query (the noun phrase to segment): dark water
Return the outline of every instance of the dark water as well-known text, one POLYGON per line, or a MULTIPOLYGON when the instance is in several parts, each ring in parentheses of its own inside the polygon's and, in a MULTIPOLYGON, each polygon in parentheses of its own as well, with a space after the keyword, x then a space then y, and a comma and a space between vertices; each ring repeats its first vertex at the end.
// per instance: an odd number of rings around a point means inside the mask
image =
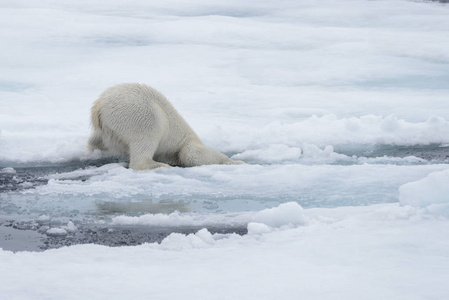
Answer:
MULTIPOLYGON (((46 184, 49 180, 45 176, 50 174, 71 172, 78 169, 82 169, 87 167, 94 166, 98 167, 106 164, 119 162, 119 159, 115 158, 105 158, 107 159, 89 160, 80 161, 80 160, 57 164, 51 164, 39 163, 23 165, 20 164, 16 165, 5 162, 0 162, 0 169, 13 167, 15 172, 0 172, 0 193, 5 192, 33 188, 40 185, 46 184)), ((77 180, 85 180, 89 178, 80 178, 77 180)))
MULTIPOLYGON (((0 220, 0 249, 11 251, 40 251, 74 245, 81 244, 94 244, 110 246, 114 247, 119 246, 128 246, 139 245, 145 243, 159 243, 170 234, 174 232, 185 234, 192 234, 205 227, 190 226, 186 227, 167 228, 143 226, 118 226, 91 224, 84 224, 75 222, 76 230, 59 235, 46 233, 49 229, 62 224, 50 220, 42 222, 31 221, 27 222, 20 222, 12 220, 0 220)), ((212 234, 219 233, 223 234, 234 233, 242 235, 247 233, 246 227, 206 227, 212 234)))
POLYGON ((335 146, 333 151, 350 156, 355 155, 359 157, 365 157, 369 158, 386 156, 391 157, 398 157, 403 158, 409 156, 414 156, 425 160, 431 162, 431 161, 447 163, 449 160, 449 145, 432 144, 427 145, 413 145, 409 146, 397 145, 349 145, 335 146))

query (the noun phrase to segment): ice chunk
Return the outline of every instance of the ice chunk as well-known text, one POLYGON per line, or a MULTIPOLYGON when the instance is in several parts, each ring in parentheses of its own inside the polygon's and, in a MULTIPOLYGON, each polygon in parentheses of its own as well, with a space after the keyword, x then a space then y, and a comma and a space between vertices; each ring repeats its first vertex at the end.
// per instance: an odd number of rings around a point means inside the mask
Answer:
POLYGON ((443 171, 431 173, 426 177, 420 180, 404 184, 399 189, 399 200, 401 205, 408 205, 421 208, 427 207, 431 213, 449 215, 449 169, 443 171))
POLYGON ((72 221, 69 221, 66 226, 65 226, 62 228, 68 232, 74 232, 78 229, 77 228, 72 221))
POLYGON ((269 145, 269 146, 262 149, 250 150, 245 151, 242 153, 233 156, 234 159, 244 160, 245 162, 254 163, 277 163, 297 161, 301 157, 302 153, 301 148, 295 147, 290 147, 285 145, 279 144, 269 145))
POLYGON ((8 167, 0 169, 0 173, 4 173, 13 174, 17 173, 15 169, 10 167, 8 167))
POLYGON ((52 228, 48 230, 47 229, 46 234, 49 235, 58 236, 62 236, 67 235, 68 232, 65 229, 61 228, 52 228))
POLYGON ((48 223, 50 221, 50 217, 47 215, 40 215, 36 220, 37 222, 42 223, 48 223))
MULTIPOLYGON (((304 214, 303 213, 303 209, 298 203, 294 202, 289 202, 280 205, 274 208, 262 210, 255 215, 253 219, 253 222, 261 223, 273 227, 281 227, 287 225, 303 225, 305 222, 304 214)), ((257 230, 254 225, 250 226, 257 230)))
POLYGON ((250 212, 238 213, 214 214, 190 213, 173 212, 169 214, 164 214, 160 213, 156 214, 147 214, 140 216, 131 216, 121 215, 112 218, 112 224, 117 225, 137 225, 157 227, 172 227, 195 226, 241 226, 245 226, 251 219, 254 213, 250 212))
POLYGON ((162 213, 154 214, 148 214, 141 216, 136 217, 134 216, 126 216, 122 215, 113 218, 112 222, 116 225, 140 225, 163 226, 188 226, 194 224, 196 224, 192 217, 192 216, 179 213, 180 212, 176 212, 169 214, 160 214, 162 213))
POLYGON ((272 228, 271 228, 265 224, 261 223, 254 222, 250 222, 247 226, 248 232, 248 234, 253 235, 258 235, 267 233, 272 232, 272 228))
POLYGON ((212 234, 205 228, 199 230, 195 235, 199 238, 204 242, 211 245, 215 243, 215 241, 212 234))
POLYGON ((162 241, 160 245, 162 249, 173 250, 180 250, 211 247, 210 246, 216 243, 212 235, 206 228, 199 230, 196 234, 192 234, 186 235, 178 233, 173 233, 168 236, 162 241))
POLYGON ((325 161, 346 160, 350 158, 345 155, 336 153, 335 154, 333 146, 329 145, 327 145, 324 149, 320 149, 318 146, 311 144, 303 144, 302 147, 303 153, 303 157, 310 160, 311 159, 319 161, 325 161))
POLYGON ((315 145, 312 144, 302 143, 301 148, 297 147, 291 147, 281 144, 274 144, 261 149, 247 150, 232 157, 234 159, 242 160, 248 163, 269 164, 283 164, 295 162, 302 160, 309 160, 324 161, 328 160, 332 161, 350 159, 345 155, 339 154, 334 152, 333 146, 328 145, 322 149, 315 145))

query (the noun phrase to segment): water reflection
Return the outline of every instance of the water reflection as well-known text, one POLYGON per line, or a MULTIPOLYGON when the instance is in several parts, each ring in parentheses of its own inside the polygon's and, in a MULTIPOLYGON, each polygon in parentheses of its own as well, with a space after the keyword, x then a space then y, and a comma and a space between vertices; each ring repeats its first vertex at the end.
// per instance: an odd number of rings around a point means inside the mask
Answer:
POLYGON ((95 204, 98 211, 102 214, 118 214, 123 213, 128 214, 137 214, 148 213, 155 214, 159 213, 168 214, 176 211, 181 212, 190 212, 191 210, 188 202, 182 201, 177 201, 170 199, 166 199, 155 202, 151 199, 144 199, 146 200, 132 201, 127 202, 119 201, 97 201, 95 204))

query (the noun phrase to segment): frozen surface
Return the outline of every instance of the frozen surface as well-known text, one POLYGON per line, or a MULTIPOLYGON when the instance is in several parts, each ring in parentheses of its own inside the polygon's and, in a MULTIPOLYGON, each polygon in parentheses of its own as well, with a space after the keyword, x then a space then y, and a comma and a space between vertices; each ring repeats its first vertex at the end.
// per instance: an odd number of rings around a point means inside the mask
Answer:
POLYGON ((301 297, 309 299, 335 299, 335 295, 345 299, 443 299, 449 291, 447 284, 449 263, 447 253, 449 228, 447 219, 436 219, 422 211, 409 207, 400 207, 397 203, 361 207, 344 207, 329 209, 309 209, 304 211, 306 225, 271 229, 259 222, 246 236, 210 234, 205 228, 192 235, 172 234, 159 244, 149 244, 133 247, 108 247, 93 245, 75 246, 46 251, 42 253, 0 251, 0 265, 5 272, 0 272, 0 293, 9 299, 78 299, 82 298, 111 299, 135 298, 196 299, 204 296, 210 299, 297 299, 301 297))
POLYGON ((426 208, 431 212, 435 214, 440 214, 449 217, 449 168, 443 171, 432 173, 423 179, 405 184, 399 188, 400 195, 399 196, 400 205, 408 205, 422 208, 426 208))
POLYGON ((449 292, 448 194, 449 144, 449 6, 441 1, 245 1, 126 1, 114 0, 107 2, 5 0, 0 7, 0 216, 0 295, 8 299, 284 299, 390 299, 443 299, 449 292), (207 145, 248 164, 236 166, 209 166, 136 172, 127 168, 127 160, 85 149, 89 133, 89 108, 96 98, 106 87, 123 82, 147 83, 165 94, 207 145), (11 252, 4 249, 37 251, 45 241, 56 247, 87 242, 122 247, 80 245, 39 252, 11 252))
POLYGON ((379 158, 359 164, 300 164, 261 165, 251 164, 240 166, 208 166, 193 168, 176 168, 137 172, 126 168, 119 164, 109 164, 99 167, 90 167, 66 173, 50 174, 37 186, 27 182, 18 184, 22 189, 0 194, 0 207, 6 217, 23 220, 37 218, 43 213, 54 219, 71 220, 109 220, 116 215, 125 214, 135 216, 144 213, 171 213, 176 211, 189 215, 199 213, 209 214, 234 212, 255 211, 293 201, 304 207, 333 207, 398 202, 398 188, 403 184, 421 179, 430 173, 447 169, 447 164, 436 164, 422 163, 418 158, 379 158))
POLYGON ((206 144, 226 152, 240 152, 268 149, 277 144, 295 148, 307 143, 322 147, 345 143, 392 143, 401 145, 425 143, 447 143, 449 134, 447 102, 449 48, 447 6, 435 3, 396 1, 391 3, 358 1, 322 1, 318 4, 308 1, 297 3, 283 2, 249 2, 229 1, 223 4, 200 1, 187 5, 175 1, 147 2, 141 1, 111 1, 107 7, 96 4, 85 5, 71 0, 61 4, 54 1, 40 1, 38 6, 26 1, 4 1, 0 14, 1 35, 4 41, 1 51, 0 99, 1 161, 6 163, 57 162, 83 158, 96 158, 97 154, 89 154, 85 148, 89 130, 89 106, 105 88, 118 83, 135 81, 150 84, 165 94, 185 117, 206 144))

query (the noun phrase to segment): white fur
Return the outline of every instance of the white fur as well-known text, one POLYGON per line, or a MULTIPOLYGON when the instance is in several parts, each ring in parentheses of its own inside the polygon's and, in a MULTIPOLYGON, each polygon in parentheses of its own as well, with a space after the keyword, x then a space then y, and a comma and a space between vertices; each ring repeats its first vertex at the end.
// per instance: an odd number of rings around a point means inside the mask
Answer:
POLYGON ((152 169, 160 167, 178 166, 187 167, 212 164, 241 164, 241 161, 234 161, 223 154, 203 145, 199 138, 182 117, 162 94, 148 86, 140 84, 121 84, 107 89, 95 102, 91 110, 91 117, 93 132, 89 140, 89 149, 109 150, 118 155, 129 156, 130 160, 130 168, 135 170, 152 169))

